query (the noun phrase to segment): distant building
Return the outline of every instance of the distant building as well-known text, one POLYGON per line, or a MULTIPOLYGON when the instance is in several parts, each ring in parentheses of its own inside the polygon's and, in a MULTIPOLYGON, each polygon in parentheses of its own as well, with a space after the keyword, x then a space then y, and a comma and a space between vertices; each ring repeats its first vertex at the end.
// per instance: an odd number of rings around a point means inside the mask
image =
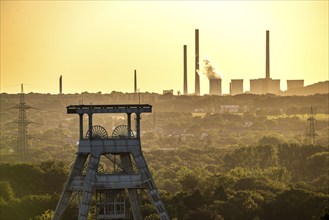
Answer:
POLYGON ((230 94, 233 95, 239 94, 243 94, 243 79, 232 79, 230 85, 230 94))
POLYGON ((296 88, 300 88, 304 87, 304 80, 287 80, 287 90, 293 89, 296 88))
POLYGON ((163 95, 168 94, 174 95, 173 94, 173 89, 169 90, 163 90, 163 95))

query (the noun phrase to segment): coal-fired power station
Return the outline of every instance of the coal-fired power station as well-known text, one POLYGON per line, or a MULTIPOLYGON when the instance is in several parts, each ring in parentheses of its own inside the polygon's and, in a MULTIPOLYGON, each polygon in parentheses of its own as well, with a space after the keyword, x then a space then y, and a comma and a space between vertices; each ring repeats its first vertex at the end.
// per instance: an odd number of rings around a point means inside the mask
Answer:
MULTIPOLYGON (((209 95, 222 95, 222 75, 208 59, 203 60, 204 64, 200 68, 199 41, 199 29, 195 29, 195 82, 194 95, 200 95, 200 75, 203 74, 209 81, 209 95)), ((270 75, 270 34, 269 30, 266 30, 265 55, 265 77, 256 79, 250 79, 250 93, 255 94, 268 94, 266 93, 276 94, 280 93, 280 79, 272 79, 270 75)), ((183 45, 183 94, 188 96, 187 67, 187 45, 183 45)), ((244 85, 243 79, 232 79, 229 87, 230 91, 230 95, 244 94, 243 83, 244 85)), ((287 84, 288 90, 304 87, 304 80, 287 80, 287 84)))

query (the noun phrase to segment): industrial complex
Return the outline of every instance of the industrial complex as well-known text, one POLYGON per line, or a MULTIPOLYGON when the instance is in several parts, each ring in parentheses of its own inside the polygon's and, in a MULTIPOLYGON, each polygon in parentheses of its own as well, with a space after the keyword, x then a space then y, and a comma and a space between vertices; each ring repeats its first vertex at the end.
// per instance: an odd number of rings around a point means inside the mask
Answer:
MULTIPOLYGON (((199 45, 199 29, 195 29, 195 66, 194 70, 195 80, 194 92, 188 92, 188 82, 187 49, 187 45, 183 45, 183 89, 182 95, 200 95, 200 74, 204 74, 209 81, 209 95, 223 95, 222 90, 222 78, 221 74, 217 73, 215 69, 208 60, 202 60, 205 64, 202 70, 200 66, 199 45)), ((266 59, 265 78, 250 79, 250 86, 249 90, 244 90, 244 79, 231 79, 229 86, 229 95, 236 95, 245 93, 258 94, 278 94, 282 93, 280 85, 280 79, 272 79, 270 75, 270 33, 268 29, 266 32, 266 59)), ((304 87, 304 79, 298 79, 296 80, 287 80, 287 91, 292 90, 299 89, 304 87)), ((138 93, 137 84, 137 74, 135 68, 134 73, 134 93, 138 93)), ((59 79, 59 94, 63 94, 62 87, 62 74, 59 79)), ((173 94, 173 89, 163 90, 163 95, 168 93, 173 94)), ((181 95, 180 90, 176 94, 181 95)))
MULTIPOLYGON (((280 79, 272 79, 270 76, 270 33, 268 29, 266 32, 266 73, 265 78, 254 79, 250 79, 250 91, 244 91, 243 84, 243 79, 231 79, 230 86, 230 95, 234 95, 246 93, 259 94, 265 94, 269 93, 274 94, 278 94, 281 92, 280 85, 280 79)), ((195 28, 195 89, 194 95, 198 95, 200 94, 199 63, 199 30, 195 28)), ((220 75, 218 78, 209 78, 209 95, 222 95, 222 79, 220 75)), ((184 53, 183 61, 184 79, 184 88, 183 86, 184 95, 188 95, 187 74, 187 45, 184 45, 183 49, 184 53)), ((287 90, 304 87, 304 80, 287 80, 287 90)))

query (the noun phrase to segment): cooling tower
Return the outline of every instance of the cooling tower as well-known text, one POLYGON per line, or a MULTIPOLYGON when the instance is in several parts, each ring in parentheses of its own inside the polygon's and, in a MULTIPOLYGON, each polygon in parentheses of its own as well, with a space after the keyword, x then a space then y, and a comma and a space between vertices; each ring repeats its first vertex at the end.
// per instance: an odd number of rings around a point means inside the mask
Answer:
POLYGON ((222 95, 222 89, 221 87, 222 79, 218 78, 220 79, 209 79, 209 94, 212 95, 222 95))
POLYGON ((287 80, 287 90, 290 90, 296 88, 300 88, 304 87, 304 80, 287 80))
POLYGON ((243 92, 243 79, 232 79, 230 85, 230 93, 231 95, 242 94, 243 92))

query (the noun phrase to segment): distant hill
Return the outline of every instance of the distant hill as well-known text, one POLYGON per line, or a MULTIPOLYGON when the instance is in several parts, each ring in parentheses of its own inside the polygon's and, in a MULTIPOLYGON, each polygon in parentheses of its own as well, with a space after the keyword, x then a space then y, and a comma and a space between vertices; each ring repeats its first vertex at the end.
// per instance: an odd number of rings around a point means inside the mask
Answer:
POLYGON ((323 81, 325 82, 320 82, 313 84, 307 86, 302 88, 296 88, 288 90, 282 93, 282 95, 313 95, 318 93, 319 94, 325 94, 329 93, 329 81, 323 81))

